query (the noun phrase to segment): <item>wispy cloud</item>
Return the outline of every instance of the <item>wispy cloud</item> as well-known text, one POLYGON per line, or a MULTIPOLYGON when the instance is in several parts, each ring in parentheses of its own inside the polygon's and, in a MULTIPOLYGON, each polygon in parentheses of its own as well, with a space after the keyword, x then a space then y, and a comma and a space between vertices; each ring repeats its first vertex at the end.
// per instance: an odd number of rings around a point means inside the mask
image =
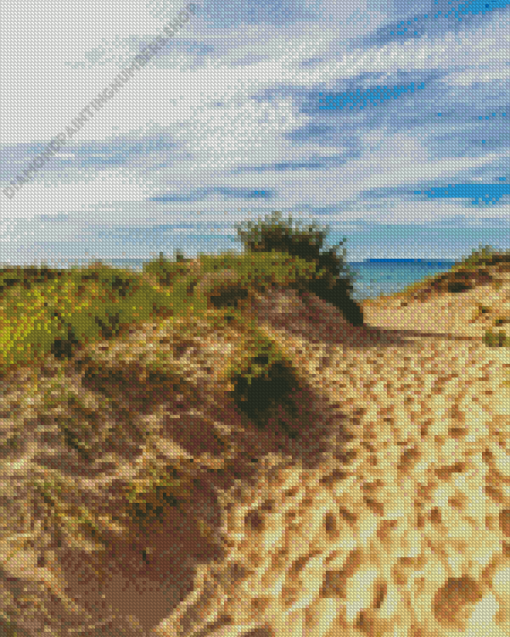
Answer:
MULTIPOLYGON (((153 59, 10 200, 0 196, 0 260, 79 253, 106 250, 114 256, 127 253, 149 254, 170 244, 175 223, 191 220, 202 234, 223 229, 225 236, 232 236, 234 223, 280 210, 297 218, 322 220, 338 231, 356 226, 351 246, 363 252, 363 237, 382 224, 403 224, 491 228, 503 228, 510 217, 508 156, 510 11, 505 1, 356 0, 345 5, 333 0, 202 0, 194 17, 153 59), (166 226, 160 238, 150 229, 166 226)), ((129 6, 118 0, 95 0, 70 5, 62 0, 36 5, 30 0, 4 0, 0 42, 3 126, 0 141, 0 189, 8 184, 40 151, 160 30, 164 20, 176 16, 185 3, 160 0, 129 6)), ((464 251, 472 236, 465 234, 458 246, 444 245, 444 256, 464 251)))

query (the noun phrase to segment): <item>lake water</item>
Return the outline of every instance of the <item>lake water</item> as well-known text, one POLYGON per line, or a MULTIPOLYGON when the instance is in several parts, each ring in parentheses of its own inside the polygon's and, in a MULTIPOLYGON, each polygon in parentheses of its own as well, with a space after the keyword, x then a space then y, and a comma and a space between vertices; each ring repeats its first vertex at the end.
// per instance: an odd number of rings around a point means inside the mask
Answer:
MULTIPOLYGON (((355 277, 353 283, 353 297, 357 300, 376 297, 382 294, 386 295, 395 293, 400 291, 410 284, 432 275, 449 270, 456 261, 445 261, 401 259, 388 259, 382 260, 374 259, 361 262, 346 262, 355 277)), ((117 267, 128 268, 138 271, 142 270, 143 259, 103 259, 103 262, 117 267)))
POLYGON ((359 263, 352 262, 348 263, 349 268, 358 275, 353 284, 354 291, 353 297, 359 300, 376 297, 382 294, 387 295, 402 291, 405 287, 426 277, 435 275, 439 273, 446 272, 454 265, 455 261, 396 260, 370 260, 359 263))

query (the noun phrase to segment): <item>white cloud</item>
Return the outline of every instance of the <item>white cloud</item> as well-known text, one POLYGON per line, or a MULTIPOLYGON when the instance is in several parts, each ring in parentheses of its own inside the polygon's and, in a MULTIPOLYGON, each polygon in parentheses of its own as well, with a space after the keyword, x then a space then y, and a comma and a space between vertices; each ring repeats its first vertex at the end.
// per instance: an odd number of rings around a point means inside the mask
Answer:
MULTIPOLYGON (((173 39, 188 43, 184 49, 173 45, 132 77, 35 178, 8 201, 2 196, 2 215, 6 223, 34 219, 35 214, 68 214, 85 234, 87 224, 129 226, 200 218, 200 223, 241 220, 277 209, 351 207, 337 217, 413 221, 459 215, 487 217, 505 215, 507 207, 466 209, 463 200, 437 199, 412 204, 397 197, 375 201, 358 200, 361 192, 377 188, 407 186, 422 182, 454 182, 457 174, 474 175, 478 169, 505 165, 509 147, 461 151, 451 145, 459 136, 468 141, 490 133, 490 124, 473 122, 473 114, 484 116, 506 102, 510 37, 508 12, 476 22, 476 27, 453 33, 355 49, 348 48, 349 38, 373 31, 388 20, 386 3, 361 0, 345 5, 334 0, 306 1, 299 5, 320 15, 321 21, 296 21, 283 25, 237 23, 231 28, 207 25, 198 12, 173 39), (336 114, 303 112, 302 103, 314 90, 334 90, 348 82, 361 90, 380 84, 405 84, 409 75, 415 83, 437 77, 437 95, 416 90, 413 98, 382 102, 369 112, 345 109, 336 114), (120 166, 79 165, 81 160, 107 159, 107 150, 83 147, 85 143, 141 142, 155 135, 165 136, 177 147, 128 156, 120 166), (145 200, 156 193, 182 193, 213 186, 275 191, 277 199, 234 200, 216 194, 201 202, 154 203, 145 200), (229 174, 238 167, 304 162, 327 156, 345 156, 345 164, 320 170, 229 174), (337 128, 335 142, 323 143, 315 136, 297 144, 285 135, 314 123, 337 128), (439 113, 455 112, 449 119, 429 116, 436 104, 439 113), (214 45, 210 56, 199 52, 199 43, 214 45), (434 150, 433 139, 440 138, 442 156, 434 150)), ((0 29, 0 81, 2 85, 2 143, 4 147, 50 140, 65 128, 112 81, 122 66, 133 57, 138 42, 149 41, 159 33, 163 22, 143 3, 130 7, 118 0, 95 0, 70 6, 62 0, 36 4, 28 0, 5 0, 0 29)), ((74 233, 63 222, 52 238, 64 244, 74 233)), ((4 244, 27 240, 10 235, 0 223, 4 244)), ((11 160, 20 171, 27 163, 17 155, 11 160)), ((184 3, 172 2, 170 15, 175 15, 184 3)))
POLYGON ((147 10, 145 3, 133 3, 128 5, 120 0, 91 0, 81 3, 69 3, 64 0, 48 0, 43 3, 35 3, 31 0, 5 0, 2 6, 2 46, 0 50, 5 64, 16 61, 16 67, 41 61, 47 71, 50 64, 63 65, 82 60, 85 54, 99 47, 107 50, 109 46, 122 47, 122 41, 135 33, 140 37, 147 37, 161 29, 161 21, 151 15, 147 10))
POLYGON ((501 81, 510 79, 510 67, 502 65, 500 68, 485 70, 481 68, 471 69, 465 71, 452 73, 442 80, 452 85, 469 86, 475 83, 501 81))

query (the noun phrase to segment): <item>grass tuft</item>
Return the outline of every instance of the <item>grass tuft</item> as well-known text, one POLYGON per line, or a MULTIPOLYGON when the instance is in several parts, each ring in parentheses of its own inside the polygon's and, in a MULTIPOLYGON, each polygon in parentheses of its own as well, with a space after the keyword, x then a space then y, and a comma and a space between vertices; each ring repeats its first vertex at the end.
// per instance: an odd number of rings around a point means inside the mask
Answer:
MULTIPOLYGON (((246 419, 258 428, 281 427, 290 438, 298 435, 288 423, 298 421, 294 396, 301 384, 291 361, 258 327, 249 309, 254 296, 275 287, 311 292, 338 307, 353 325, 363 325, 363 312, 351 297, 353 276, 335 248, 322 249, 326 231, 314 228, 295 229, 276 212, 270 219, 238 232, 246 250, 242 253, 202 254, 191 261, 178 252, 174 261, 161 254, 144 265, 141 274, 96 262, 62 271, 44 265, 0 269, 0 378, 3 393, 0 414, 0 462, 9 481, 9 498, 0 498, 0 518, 6 521, 0 539, 12 538, 12 547, 1 566, 7 570, 20 551, 37 550, 43 554, 50 547, 71 546, 101 555, 113 538, 129 538, 134 527, 141 535, 150 523, 162 522, 170 508, 189 509, 200 523, 200 516, 193 510, 196 464, 162 461, 156 451, 160 433, 150 420, 167 404, 197 408, 202 398, 197 386, 217 387, 207 380, 210 371, 229 386, 233 403, 246 419), (87 488, 80 477, 105 477, 120 466, 133 469, 116 495, 114 508, 106 487, 87 488), (198 360, 191 353, 222 337, 228 346, 216 359, 198 360)), ((493 253, 486 247, 458 263, 446 277, 430 277, 410 287, 415 290, 429 288, 460 294, 474 284, 470 273, 510 262, 510 253, 493 253)), ((509 339, 502 329, 495 335, 490 329, 483 340, 489 347, 509 347, 509 339)), ((0 614, 0 629, 15 636, 13 618, 0 614)), ((478 314, 490 314, 492 308, 480 304, 478 314)), ((509 320, 496 316, 494 328, 509 320)))

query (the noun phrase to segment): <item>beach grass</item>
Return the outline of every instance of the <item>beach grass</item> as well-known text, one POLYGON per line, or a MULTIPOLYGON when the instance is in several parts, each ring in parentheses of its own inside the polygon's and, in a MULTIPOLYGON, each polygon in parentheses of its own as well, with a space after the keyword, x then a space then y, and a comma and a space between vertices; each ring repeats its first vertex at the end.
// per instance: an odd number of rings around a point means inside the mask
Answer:
MULTIPOLYGON (((158 407, 164 399, 200 408, 196 379, 180 363, 184 354, 214 335, 224 334, 224 343, 235 345, 232 357, 221 356, 217 366, 224 373, 221 379, 245 421, 260 428, 283 407, 292 413, 291 393, 299 385, 284 354, 260 331, 248 312, 251 297, 273 287, 304 290, 331 275, 323 265, 311 259, 275 250, 215 255, 200 254, 197 259, 159 257, 144 264, 142 274, 96 262, 66 270, 40 266, 7 267, 0 270, 0 381, 2 387, 0 457, 0 516, 5 523, 0 531, 2 567, 9 570, 34 550, 41 565, 52 546, 64 544, 99 554, 116 538, 134 537, 171 507, 194 507, 189 495, 197 469, 182 461, 161 464, 154 449, 157 437, 142 416, 150 406, 158 407), (146 458, 142 466, 128 462, 132 473, 119 490, 115 515, 101 507, 70 468, 75 465, 90 471, 103 464, 126 464, 126 455, 146 458), (35 459, 49 451, 63 461, 56 467, 38 463, 35 459), (166 336, 154 342, 150 337, 160 329, 166 336), (277 390, 268 402, 267 390, 277 390), (160 344, 166 339, 170 343, 166 349, 160 344)), ((12 614, 0 616, 0 628, 15 634, 15 610, 12 614)), ((195 517, 200 532, 207 535, 209 531, 202 517, 195 517)), ((201 370, 205 362, 191 359, 191 367, 201 370)), ((218 435, 218 443, 228 449, 229 441, 218 435)), ((284 429, 287 418, 277 419, 284 429)), ((44 568, 38 569, 38 577, 44 577, 44 568)), ((70 601, 58 594, 64 606, 70 601)))
POLYGON ((199 271, 178 252, 175 261, 170 261, 160 253, 159 257, 144 264, 142 274, 108 266, 99 261, 93 262, 84 267, 73 266, 68 270, 53 269, 46 265, 2 268, 0 272, 0 372, 42 360, 50 353, 59 358, 69 358, 77 348, 102 339, 120 336, 134 326, 150 321, 187 316, 190 312, 203 315, 211 304, 206 291, 196 286, 200 276, 222 270, 234 270, 236 280, 220 285, 225 293, 212 300, 214 306, 235 306, 243 297, 248 298, 252 290, 262 290, 269 285, 287 286, 314 291, 320 296, 338 305, 351 322, 361 324, 362 320, 358 305, 350 297, 352 275, 334 249, 320 253, 325 233, 314 233, 312 226, 305 232, 282 223, 280 213, 274 213, 273 217, 248 231, 237 229, 247 249, 242 254, 230 252, 212 256, 201 253, 194 264, 199 263, 199 271), (233 294, 232 303, 227 297, 233 294))
MULTIPOLYGON (((232 356, 222 356, 220 381, 230 388, 233 401, 247 421, 262 429, 281 404, 293 414, 291 395, 300 387, 290 361, 258 328, 249 311, 252 297, 274 287, 313 292, 336 305, 360 323, 350 296, 350 277, 334 249, 321 254, 322 241, 309 230, 296 234, 276 216, 269 224, 245 236, 245 253, 201 254, 195 259, 158 257, 145 263, 142 274, 96 262, 64 271, 41 265, 0 269, 0 380, 2 384, 0 459, 3 477, 2 493, 11 498, 0 498, 1 517, 5 522, 0 532, 0 543, 12 542, 3 566, 19 552, 35 548, 43 556, 46 536, 50 536, 50 543, 67 543, 100 553, 113 536, 127 537, 149 521, 160 517, 167 506, 193 505, 190 499, 194 473, 185 462, 162 466, 149 452, 156 439, 150 425, 139 417, 150 404, 157 404, 163 395, 199 407, 200 399, 194 379, 183 371, 179 355, 220 332, 232 348, 232 356), (127 452, 148 454, 148 462, 125 483, 116 514, 99 510, 80 487, 78 480, 59 469, 33 465, 27 442, 26 423, 30 422, 37 445, 49 444, 90 467, 127 452), (147 336, 161 330, 172 336, 168 351, 147 336), (69 502, 65 493, 82 493, 83 503, 69 502), (267 409, 258 408, 274 389, 267 409), (134 385, 140 385, 144 390, 135 397, 134 385)), ((453 266, 451 276, 478 272, 486 267, 510 264, 510 253, 492 253, 485 248, 453 266)), ((407 296, 443 280, 438 276, 418 281, 397 296, 407 296)), ((486 346, 510 346, 504 330, 486 335, 486 346)), ((3 615, 0 626, 14 635, 13 616, 3 615)), ((228 438, 219 440, 228 450, 228 438)))

